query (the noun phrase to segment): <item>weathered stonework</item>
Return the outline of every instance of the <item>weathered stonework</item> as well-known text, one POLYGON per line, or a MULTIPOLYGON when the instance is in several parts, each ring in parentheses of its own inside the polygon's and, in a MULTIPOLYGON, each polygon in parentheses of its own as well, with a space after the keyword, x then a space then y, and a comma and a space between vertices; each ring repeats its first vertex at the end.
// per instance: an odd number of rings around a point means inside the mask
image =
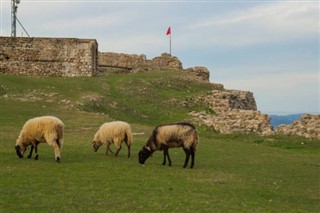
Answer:
POLYGON ((154 58, 150 60, 146 58, 146 55, 140 54, 142 55, 132 54, 117 53, 107 52, 99 52, 99 66, 108 67, 122 68, 126 69, 137 70, 137 71, 142 70, 167 69, 174 69, 178 70, 183 69, 182 64, 177 57, 173 57, 169 54, 164 53, 160 56, 154 58))
POLYGON ((0 72, 5 74, 35 76, 65 76, 69 77, 80 76, 92 76, 96 75, 98 62, 97 60, 98 50, 98 45, 95 39, 58 38, 41 38, 11 37, 0 37, 0 72))
POLYGON ((186 72, 187 70, 189 74, 193 75, 199 79, 200 80, 202 80, 208 82, 210 81, 210 74, 209 70, 205 67, 200 66, 196 66, 191 68, 186 69, 186 72))
POLYGON ((236 109, 247 110, 251 110, 256 111, 257 109, 256 103, 252 92, 247 91, 233 90, 213 90, 209 92, 208 92, 206 96, 204 96, 204 100, 215 112, 220 113, 236 109))
POLYGON ((258 111, 248 110, 231 110, 215 115, 211 115, 207 113, 203 112, 193 112, 189 113, 194 119, 198 123, 202 124, 211 128, 220 133, 225 134, 229 134, 234 132, 249 133, 255 133, 261 135, 268 135, 273 133, 272 128, 270 124, 270 119, 268 115, 263 114, 258 111))
POLYGON ((320 115, 318 115, 304 114, 302 117, 290 125, 281 125, 276 129, 276 133, 278 133, 288 135, 296 135, 305 137, 311 139, 316 139, 320 140, 320 115))
POLYGON ((171 56, 170 54, 164 53, 160 55, 162 56, 153 58, 149 63, 151 64, 149 65, 151 68, 162 69, 174 69, 179 70, 183 69, 181 61, 176 57, 171 56))
POLYGON ((214 129, 216 131, 225 134, 229 134, 235 132, 250 133, 254 133, 264 135, 272 134, 272 127, 270 124, 270 119, 268 115, 265 115, 257 111, 256 103, 254 98, 253 93, 245 91, 233 90, 212 90, 205 95, 198 98, 198 101, 203 103, 215 113, 211 114, 206 112, 193 112, 189 113, 193 118, 196 122, 207 126, 214 129))
POLYGON ((136 54, 112 53, 114 52, 99 52, 99 66, 109 67, 122 68, 134 69, 135 68, 148 65, 146 64, 147 60, 145 55, 141 54, 140 55, 136 54))

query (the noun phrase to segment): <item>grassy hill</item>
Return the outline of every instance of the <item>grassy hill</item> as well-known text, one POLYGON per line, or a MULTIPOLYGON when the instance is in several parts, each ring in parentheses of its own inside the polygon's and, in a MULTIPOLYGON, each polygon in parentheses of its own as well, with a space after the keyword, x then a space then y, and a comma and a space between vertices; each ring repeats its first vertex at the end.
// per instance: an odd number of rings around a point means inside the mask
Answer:
POLYGON ((149 73, 121 74, 111 73, 105 76, 90 78, 81 77, 77 78, 0 76, 0 138, 1 178, 0 182, 1 198, 0 206, 1 212, 89 212, 270 212, 318 212, 320 200, 320 142, 307 140, 303 138, 277 135, 266 137, 239 134, 225 135, 218 134, 202 126, 197 126, 200 137, 200 143, 197 150, 194 169, 183 169, 184 153, 182 149, 169 149, 173 163, 172 167, 162 166, 162 152, 156 152, 146 162, 146 166, 142 167, 138 163, 137 153, 146 142, 154 126, 163 123, 189 120, 187 113, 194 110, 205 110, 207 107, 193 101, 193 96, 205 93, 213 88, 212 84, 201 82, 187 76, 181 71, 158 71, 149 73), (60 164, 55 163, 52 148, 45 144, 39 146, 39 161, 26 158, 18 159, 14 150, 15 141, 26 119, 43 115, 55 115, 65 122, 65 142, 62 152, 62 160, 60 164), (104 155, 104 146, 95 154, 90 145, 94 134, 102 123, 112 120, 124 120, 131 124, 134 132, 143 134, 135 135, 131 158, 126 158, 126 147, 122 148, 117 158, 104 155))

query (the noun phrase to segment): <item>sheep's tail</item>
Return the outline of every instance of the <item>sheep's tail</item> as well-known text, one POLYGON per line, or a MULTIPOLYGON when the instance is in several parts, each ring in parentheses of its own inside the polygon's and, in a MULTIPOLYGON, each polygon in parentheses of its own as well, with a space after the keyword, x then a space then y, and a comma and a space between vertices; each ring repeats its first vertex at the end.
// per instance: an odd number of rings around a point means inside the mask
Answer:
POLYGON ((64 125, 58 125, 56 130, 57 132, 57 138, 56 142, 59 148, 62 148, 64 140, 63 141, 64 133, 64 125))
POLYGON ((125 134, 125 138, 126 144, 130 147, 132 145, 133 141, 133 135, 130 129, 128 129, 125 134))
POLYGON ((199 136, 197 131, 195 129, 195 138, 194 147, 194 151, 196 151, 196 146, 198 145, 199 141, 199 136))
POLYGON ((196 148, 199 142, 199 136, 197 131, 196 128, 193 128, 191 132, 191 137, 193 138, 192 141, 193 141, 192 143, 192 147, 194 151, 195 152, 196 152, 196 148))

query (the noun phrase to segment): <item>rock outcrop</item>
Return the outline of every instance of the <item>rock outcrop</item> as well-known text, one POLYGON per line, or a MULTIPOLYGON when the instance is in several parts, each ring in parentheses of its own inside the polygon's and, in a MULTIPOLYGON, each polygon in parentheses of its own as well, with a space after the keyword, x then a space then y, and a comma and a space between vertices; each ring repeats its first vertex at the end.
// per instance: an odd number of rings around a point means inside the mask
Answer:
POLYGON ((209 82, 210 74, 209 70, 205 67, 200 66, 196 66, 191 68, 186 69, 186 72, 187 70, 189 74, 193 75, 199 79, 199 80, 203 80, 204 81, 209 82))
POLYGON ((278 133, 288 135, 296 135, 305 137, 309 139, 316 139, 320 140, 320 115, 318 115, 304 114, 302 117, 290 125, 281 125, 276 129, 276 133, 278 133))
POLYGON ((197 98, 197 101, 204 103, 208 107, 208 111, 198 112, 193 112, 189 113, 193 118, 196 122, 214 129, 216 131, 225 134, 229 134, 235 132, 250 133, 254 133, 264 135, 272 134, 272 127, 270 124, 270 119, 268 115, 265 115, 258 111, 257 110, 256 103, 254 98, 253 93, 247 91, 231 90, 213 90, 209 92, 205 95, 197 98))
POLYGON ((252 92, 247 91, 233 90, 213 90, 209 92, 208 92, 206 96, 204 96, 204 102, 208 104, 214 111, 220 114, 224 112, 225 112, 236 109, 243 110, 249 110, 256 111, 257 109, 256 103, 252 92))
POLYGON ((161 56, 153 58, 151 61, 148 61, 148 67, 152 69, 172 69, 179 70, 183 69, 181 61, 176 57, 169 55, 171 54, 163 53, 161 56))
POLYGON ((248 110, 230 110, 217 115, 211 115, 205 112, 192 112, 188 114, 192 116, 196 122, 211 128, 220 133, 224 134, 228 134, 236 132, 247 133, 255 133, 261 135, 268 135, 273 133, 272 128, 270 124, 270 119, 268 115, 263 114, 258 111, 248 110))

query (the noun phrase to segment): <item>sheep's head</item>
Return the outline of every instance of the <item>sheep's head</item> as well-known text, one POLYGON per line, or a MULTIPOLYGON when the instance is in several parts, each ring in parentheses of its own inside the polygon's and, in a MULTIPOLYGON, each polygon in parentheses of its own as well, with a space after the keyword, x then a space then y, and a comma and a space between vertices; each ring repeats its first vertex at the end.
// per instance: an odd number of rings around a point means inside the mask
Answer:
POLYGON ((147 158, 149 158, 152 153, 151 149, 150 148, 150 147, 145 146, 140 150, 139 155, 139 162, 140 164, 144 164, 147 158))
POLYGON ((102 144, 95 141, 92 142, 94 152, 98 152, 97 151, 100 147, 102 144))
POLYGON ((17 145, 15 146, 16 154, 17 154, 19 158, 23 158, 24 152, 25 152, 27 147, 23 145, 17 145))

